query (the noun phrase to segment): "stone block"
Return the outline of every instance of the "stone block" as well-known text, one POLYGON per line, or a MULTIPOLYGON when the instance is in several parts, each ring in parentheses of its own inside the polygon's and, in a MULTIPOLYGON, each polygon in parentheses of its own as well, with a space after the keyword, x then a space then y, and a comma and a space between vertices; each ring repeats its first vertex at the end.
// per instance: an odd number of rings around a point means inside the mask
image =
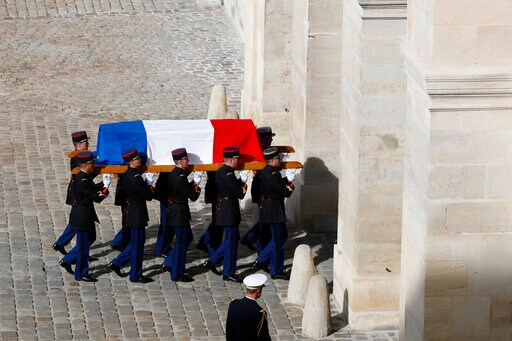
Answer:
POLYGON ((489 2, 485 0, 472 0, 469 2, 465 0, 437 0, 435 3, 435 11, 433 14, 433 18, 438 25, 500 25, 510 25, 512 22, 509 14, 512 12, 512 2, 505 0, 493 0, 492 6, 489 6, 489 2))
POLYGON ((400 216, 402 211, 402 184, 373 184, 371 185, 365 185, 364 188, 360 188, 359 205, 360 217, 376 217, 383 216, 387 217, 392 216, 400 216))
POLYGON ((463 127, 463 114, 460 112, 431 112, 431 127, 432 131, 438 132, 461 131, 463 127))
POLYGON ((498 165, 492 164, 487 166, 487 175, 486 194, 484 197, 491 199, 505 199, 509 200, 512 199, 512 165, 508 164, 504 164, 498 165))
POLYGON ((490 323, 491 327, 501 327, 510 328, 512 324, 512 297, 492 297, 491 302, 490 323))
POLYGON ((390 217, 367 217, 369 218, 362 217, 359 219, 358 234, 361 242, 368 243, 401 244, 402 220, 401 216, 390 217))
POLYGON ((512 159, 512 146, 509 142, 512 136, 512 131, 487 131, 485 132, 468 132, 448 134, 434 133, 431 134, 431 163, 436 164, 487 163, 501 163, 505 160, 512 159))
POLYGON ((361 157, 359 162, 360 170, 359 181, 362 183, 390 183, 392 184, 401 183, 403 178, 403 159, 399 157, 385 157, 385 158, 377 156, 364 156, 366 157, 361 157))
POLYGON ((357 265, 358 273, 362 276, 371 276, 386 277, 395 276, 400 273, 400 266, 401 262, 400 258, 401 252, 401 244, 365 243, 358 242, 357 248, 358 256, 358 267, 357 265))
POLYGON ((479 331, 488 330, 490 326, 490 316, 491 298, 488 296, 455 296, 453 299, 453 307, 452 328, 455 330, 462 330, 466 331, 475 330, 479 331))
POLYGON ((447 199, 451 198, 474 199, 485 197, 485 191, 487 176, 487 170, 485 166, 474 165, 458 166, 447 166, 435 165, 431 167, 429 177, 429 189, 428 196, 432 199, 447 199))
POLYGON ((405 74, 400 64, 368 64, 364 63, 362 70, 362 77, 361 92, 368 94, 402 94, 405 90, 405 74))
POLYGON ((400 286, 400 278, 398 271, 393 278, 376 278, 369 281, 369 295, 370 311, 384 311, 397 312, 399 308, 400 286))
POLYGON ((426 296, 425 299, 425 320, 424 325, 426 330, 431 330, 435 329, 448 328, 451 326, 451 322, 453 305, 452 302, 453 298, 448 296, 449 297, 438 297, 426 296))
POLYGON ((395 93, 394 94, 388 93, 384 94, 376 93, 369 93, 367 92, 362 95, 360 123, 363 125, 380 126, 397 126, 405 124, 405 120, 406 98, 404 94, 400 93, 399 94, 395 93))
POLYGON ((386 128, 388 129, 376 129, 365 127, 361 129, 360 155, 369 156, 399 156, 403 155, 403 148, 404 136, 402 131, 400 128, 394 129, 386 128))
POLYGON ((464 203, 456 203, 448 204, 446 208, 446 226, 448 230, 458 233, 485 233, 508 232, 512 232, 512 204, 507 202, 468 202, 464 203))
POLYGON ((321 75, 323 74, 333 76, 337 75, 341 77, 341 55, 340 51, 334 50, 315 50, 310 48, 308 52, 308 73, 311 75, 321 75))
POLYGON ((444 296, 463 295, 467 294, 468 284, 468 271, 466 262, 446 260, 448 261, 427 261, 427 265, 425 292, 426 296, 444 296))
POLYGON ((401 36, 405 37, 406 35, 407 24, 405 20, 366 20, 363 24, 363 28, 362 32, 364 36, 401 36))

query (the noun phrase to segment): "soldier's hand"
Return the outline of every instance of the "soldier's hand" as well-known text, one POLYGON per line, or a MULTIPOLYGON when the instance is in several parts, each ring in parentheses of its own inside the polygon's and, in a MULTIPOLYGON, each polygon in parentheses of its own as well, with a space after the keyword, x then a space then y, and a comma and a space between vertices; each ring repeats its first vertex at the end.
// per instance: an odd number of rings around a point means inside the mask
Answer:
POLYGON ((110 174, 103 174, 102 177, 103 184, 105 188, 108 188, 110 186, 112 175, 110 174))
POLYGON ((146 173, 146 183, 151 186, 153 184, 155 176, 155 173, 146 173))
POLYGON ((240 178, 243 183, 246 183, 248 179, 248 175, 250 171, 248 170, 241 170, 240 173, 240 178))
POLYGON ((194 172, 194 180, 193 180, 195 185, 198 185, 201 181, 202 176, 202 172, 198 171, 194 172))
POLYGON ((296 174, 296 169, 286 169, 286 175, 288 182, 293 182, 295 178, 296 174))

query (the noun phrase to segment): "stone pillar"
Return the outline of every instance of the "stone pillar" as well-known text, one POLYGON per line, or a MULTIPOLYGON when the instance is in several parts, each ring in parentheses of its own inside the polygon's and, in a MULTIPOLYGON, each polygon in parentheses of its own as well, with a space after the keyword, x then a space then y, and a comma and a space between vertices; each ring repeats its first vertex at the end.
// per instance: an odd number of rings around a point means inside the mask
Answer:
POLYGON ((244 27, 245 57, 244 86, 242 93, 242 118, 252 118, 257 126, 271 126, 276 134, 274 144, 290 144, 290 121, 291 57, 290 43, 291 35, 291 14, 294 2, 290 0, 245 0, 246 21, 244 27))
POLYGON ((314 276, 316 271, 315 269, 312 251, 310 245, 302 244, 295 249, 291 274, 288 287, 287 299, 289 303, 300 305, 303 305, 307 294, 308 286, 310 279, 314 276))
POLYGON ((512 255, 512 163, 512 76, 510 72, 512 64, 510 39, 512 32, 512 2, 505 0, 488 1, 434 0, 409 0, 409 38, 402 47, 406 57, 407 87, 407 117, 406 121, 402 256, 400 340, 430 340, 509 339, 512 334, 512 292, 511 288, 512 268, 509 260, 512 255))
POLYGON ((405 92, 406 81, 399 44, 406 34, 406 2, 393 0, 343 0, 343 20, 341 82, 342 101, 341 105, 340 170, 338 230, 338 241, 334 251, 334 294, 337 300, 347 310, 349 323, 353 329, 371 329, 399 326, 399 296, 401 264, 402 194, 405 110, 406 99, 405 92))
POLYGON ((328 336, 331 330, 331 317, 328 286, 326 278, 323 276, 318 274, 311 277, 308 286, 306 300, 304 305, 302 323, 302 330, 303 334, 311 338, 317 339, 328 336))
POLYGON ((298 152, 296 155, 299 160, 304 161, 305 168, 298 177, 298 189, 289 203, 293 203, 296 208, 294 212, 302 228, 309 232, 336 231, 338 204, 339 157, 340 139, 341 85, 341 35, 342 1, 336 0, 313 1, 305 0, 294 0, 293 5, 292 56, 293 60, 292 81, 291 122, 292 144, 298 152))

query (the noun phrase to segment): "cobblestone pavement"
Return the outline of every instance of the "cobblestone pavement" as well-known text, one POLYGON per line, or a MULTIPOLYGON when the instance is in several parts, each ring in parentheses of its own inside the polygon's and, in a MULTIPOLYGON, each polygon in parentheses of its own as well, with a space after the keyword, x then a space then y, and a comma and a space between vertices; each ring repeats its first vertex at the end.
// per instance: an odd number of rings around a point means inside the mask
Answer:
MULTIPOLYGON (((175 284, 157 270, 163 259, 152 256, 158 221, 158 204, 150 202, 150 223, 144 263, 145 273, 156 281, 145 285, 131 283, 108 272, 106 264, 118 254, 107 247, 120 225, 120 212, 110 198, 96 207, 99 217, 98 238, 91 253, 101 260, 92 264, 92 273, 100 278, 97 283, 78 283, 58 265, 59 256, 50 246, 66 226, 69 210, 64 201, 69 175, 67 153, 71 150, 70 135, 72 131, 86 129, 93 138, 92 149, 99 124, 114 121, 140 119, 205 118, 212 85, 223 84, 228 87, 229 110, 238 112, 243 75, 243 46, 224 16, 223 9, 212 1, 171 0, 0 0, 0 340, 117 340, 224 340, 225 318, 229 301, 242 296, 242 285, 226 282, 200 267, 206 257, 194 248, 188 252, 188 268, 196 282, 175 284)), ((275 340, 301 339, 301 308, 286 303, 287 281, 270 281, 260 302, 269 313, 271 333, 275 340)), ((307 235, 292 229, 286 251, 288 269, 294 249, 300 242, 312 245, 318 270, 332 282, 332 249, 335 235, 307 235)), ((345 328, 339 307, 332 301, 334 334, 325 339, 352 340, 397 340, 397 331, 358 333, 345 328)), ((210 210, 201 199, 192 206, 194 234, 196 241, 208 222, 210 210)), ((240 246, 239 272, 245 275, 255 254, 240 246)), ((247 203, 241 233, 246 232, 254 206, 247 203)))

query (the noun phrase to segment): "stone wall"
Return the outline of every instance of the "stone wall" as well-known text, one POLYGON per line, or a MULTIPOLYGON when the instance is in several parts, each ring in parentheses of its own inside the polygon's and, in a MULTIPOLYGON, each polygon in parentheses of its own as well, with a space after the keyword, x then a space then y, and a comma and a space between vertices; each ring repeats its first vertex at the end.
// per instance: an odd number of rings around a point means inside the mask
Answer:
POLYGON ((510 61, 503 59, 510 45, 506 33, 512 28, 512 18, 502 13, 511 7, 509 2, 499 1, 491 6, 486 1, 472 1, 470 6, 464 6, 464 2, 439 0, 430 2, 414 0, 413 13, 423 12, 426 5, 431 6, 422 25, 412 25, 413 31, 403 49, 408 61, 408 99, 406 149, 406 171, 404 177, 403 254, 401 297, 401 338, 406 340, 422 338, 427 340, 510 339, 512 332, 511 286, 512 270, 508 263, 512 238, 512 209, 510 192, 512 119, 510 61), (428 36, 417 34, 421 29, 432 33, 428 36))
POLYGON ((340 188, 338 243, 335 252, 335 295, 338 301, 348 306, 349 322, 354 328, 367 329, 398 325, 402 213, 402 194, 405 110, 405 76, 398 42, 406 35, 405 2, 367 1, 363 2, 346 0, 343 4, 343 34, 342 43, 343 57, 342 72, 341 164, 342 174, 340 188))

